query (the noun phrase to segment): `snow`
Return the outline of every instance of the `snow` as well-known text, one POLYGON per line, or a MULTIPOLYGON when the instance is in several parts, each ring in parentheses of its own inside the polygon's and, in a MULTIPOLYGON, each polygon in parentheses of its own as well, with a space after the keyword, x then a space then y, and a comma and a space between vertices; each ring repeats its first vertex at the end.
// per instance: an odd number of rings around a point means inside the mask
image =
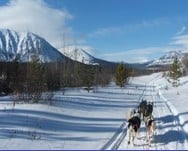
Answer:
POLYGON ((152 143, 151 147, 148 147, 147 143, 145 141, 145 132, 146 130, 141 129, 141 133, 139 139, 141 139, 136 142, 139 143, 135 146, 127 146, 127 144, 123 144, 118 148, 121 149, 142 149, 146 150, 151 149, 157 150, 155 149, 163 149, 167 150, 172 149, 178 149, 182 150, 188 148, 188 144, 187 143, 188 138, 187 119, 188 114, 186 107, 188 103, 187 99, 186 101, 187 96, 186 91, 188 87, 187 83, 188 77, 184 77, 180 78, 180 86, 176 88, 172 87, 172 85, 171 84, 167 82, 166 78, 163 77, 163 73, 156 73, 148 76, 144 76, 137 78, 136 77, 133 81, 137 83, 144 83, 148 86, 155 86, 155 90, 153 91, 151 95, 145 94, 147 99, 154 102, 154 114, 156 121, 157 129, 156 133, 157 133, 152 139, 152 143), (182 99, 185 101, 181 102, 178 101, 182 99), (140 142, 144 145, 139 146, 140 142), (142 138, 144 138, 143 142, 142 138))
POLYGON ((6 29, 0 29, 0 60, 3 61, 11 61, 15 59, 15 57, 21 57, 18 59, 22 62, 26 62, 31 61, 32 56, 37 53, 42 62, 47 62, 63 60, 64 56, 56 49, 53 47, 45 40, 39 36, 32 33, 25 32, 21 33, 6 29))
POLYGON ((72 59, 73 60, 86 64, 97 65, 99 64, 96 62, 96 58, 95 58, 87 52, 90 51, 94 51, 90 48, 86 48, 88 47, 81 48, 84 46, 65 46, 67 47, 59 48, 59 51, 64 55, 72 59))
POLYGON ((0 97, 0 133, 1 143, 0 150, 11 149, 25 150, 30 149, 61 150, 77 149, 86 150, 102 150, 100 149, 109 150, 114 149, 127 150, 125 149, 134 150, 151 149, 156 150, 167 149, 180 149, 178 150, 188 149, 188 145, 187 141, 188 135, 188 113, 187 109, 188 103, 187 99, 188 77, 182 77, 180 80, 181 85, 175 88, 164 78, 162 73, 156 73, 151 75, 132 78, 130 84, 123 88, 119 88, 113 83, 106 87, 97 87, 89 93, 81 88, 70 89, 66 89, 64 96, 61 91, 55 92, 54 101, 52 105, 44 104, 25 104, 17 103, 14 108, 11 98, 13 96, 0 97), (156 131, 156 135, 152 137, 151 143, 151 147, 149 147, 145 139, 146 131, 143 123, 142 123, 139 135, 135 141, 136 145, 135 146, 127 144, 127 136, 126 132, 127 128, 127 115, 129 110, 136 107, 142 98, 146 99, 154 102, 154 110, 153 112, 157 127, 156 131))
POLYGON ((171 51, 167 52, 164 56, 160 57, 160 58, 153 61, 149 64, 148 63, 147 67, 153 66, 168 65, 172 64, 175 58, 177 57, 179 61, 180 60, 182 61, 184 57, 184 55, 187 53, 183 53, 183 52, 179 50, 180 51, 171 51))
MULTIPOLYGON (((188 92, 187 94, 188 86, 188 77, 181 77, 180 80, 180 86, 176 87, 172 87, 171 83, 169 83, 166 79, 162 77, 162 73, 156 73, 158 74, 154 74, 151 76, 149 77, 154 77, 153 82, 150 82, 154 85, 157 85, 158 89, 159 89, 160 95, 163 99, 165 101, 166 101, 172 110, 173 114, 179 118, 180 122, 180 123, 188 133, 188 127, 187 129, 188 123, 186 123, 186 119, 188 119, 188 115, 187 108, 188 102, 186 98, 188 98, 188 92)), ((145 82, 147 82, 146 80, 145 82)))

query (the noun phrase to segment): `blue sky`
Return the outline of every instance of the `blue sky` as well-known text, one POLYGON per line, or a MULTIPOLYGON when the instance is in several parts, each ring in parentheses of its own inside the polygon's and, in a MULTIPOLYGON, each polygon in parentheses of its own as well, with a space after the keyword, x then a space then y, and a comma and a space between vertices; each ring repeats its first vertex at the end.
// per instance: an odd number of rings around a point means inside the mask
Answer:
POLYGON ((61 40, 66 38, 67 44, 74 44, 82 46, 86 46, 93 49, 89 52, 99 58, 111 61, 138 62, 142 62, 158 58, 166 52, 172 50, 180 50, 187 51, 188 45, 187 27, 188 25, 188 13, 187 8, 188 4, 188 0, 13 0, 9 1, 5 0, 0 0, 0 13, 5 12, 9 13, 8 17, 5 15, 0 15, 0 20, 3 20, 3 25, 0 24, 0 27, 6 27, 21 31, 22 29, 31 31, 41 35, 52 43, 55 47, 60 47, 61 40), (18 11, 16 18, 11 11, 12 10, 18 11), (36 25, 39 21, 41 26, 36 25), (26 9, 29 2, 29 9, 26 9), (31 20, 26 20, 25 18, 29 19, 31 20))

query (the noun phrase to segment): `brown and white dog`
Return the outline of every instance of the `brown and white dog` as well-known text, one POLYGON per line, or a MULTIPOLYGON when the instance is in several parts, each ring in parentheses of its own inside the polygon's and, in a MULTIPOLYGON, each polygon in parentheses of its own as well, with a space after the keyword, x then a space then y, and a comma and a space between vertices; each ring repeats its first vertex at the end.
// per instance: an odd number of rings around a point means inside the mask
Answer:
POLYGON ((145 125, 147 130, 146 133, 146 139, 149 145, 150 146, 151 146, 150 143, 150 136, 152 136, 156 133, 155 132, 156 127, 154 119, 152 115, 148 115, 150 116, 145 117, 144 122, 145 120, 145 125))

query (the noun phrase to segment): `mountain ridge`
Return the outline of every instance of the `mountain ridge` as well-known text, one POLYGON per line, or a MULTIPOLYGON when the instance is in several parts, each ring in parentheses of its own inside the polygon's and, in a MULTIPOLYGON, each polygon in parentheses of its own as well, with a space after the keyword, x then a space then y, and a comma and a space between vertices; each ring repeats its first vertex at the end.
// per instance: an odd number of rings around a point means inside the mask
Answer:
POLYGON ((100 60, 96 58, 85 50, 80 46, 69 46, 67 47, 66 47, 58 49, 62 54, 66 56, 75 61, 79 61, 78 62, 90 65, 99 65, 98 60, 100 60))
POLYGON ((168 66, 172 64, 175 58, 177 58, 181 63, 183 59, 187 53, 184 52, 179 50, 180 51, 170 51, 166 53, 158 59, 156 59, 152 61, 151 61, 145 66, 148 67, 163 66, 168 66))
POLYGON ((21 32, 20 33, 12 30, 6 29, 0 29, 0 60, 3 61, 13 61, 16 57, 19 61, 24 62, 31 61, 33 55, 36 54, 37 54, 42 62, 61 61, 63 60, 64 56, 51 45, 43 38, 37 35, 30 32, 27 33, 21 32))

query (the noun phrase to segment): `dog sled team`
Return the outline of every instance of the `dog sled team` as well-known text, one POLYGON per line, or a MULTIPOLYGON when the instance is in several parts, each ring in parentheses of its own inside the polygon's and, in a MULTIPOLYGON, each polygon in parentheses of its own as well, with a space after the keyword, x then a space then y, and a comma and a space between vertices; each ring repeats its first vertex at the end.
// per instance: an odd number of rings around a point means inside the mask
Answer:
POLYGON ((128 113, 128 125, 127 129, 128 139, 128 143, 129 145, 132 138, 132 142, 134 146, 135 145, 134 142, 135 138, 139 135, 139 130, 141 126, 141 122, 143 121, 146 128, 146 141, 147 141, 149 146, 151 146, 150 143, 150 136, 153 136, 155 131, 155 122, 154 118, 152 114, 153 110, 153 102, 147 102, 146 100, 142 100, 137 108, 137 109, 130 110, 128 113))

